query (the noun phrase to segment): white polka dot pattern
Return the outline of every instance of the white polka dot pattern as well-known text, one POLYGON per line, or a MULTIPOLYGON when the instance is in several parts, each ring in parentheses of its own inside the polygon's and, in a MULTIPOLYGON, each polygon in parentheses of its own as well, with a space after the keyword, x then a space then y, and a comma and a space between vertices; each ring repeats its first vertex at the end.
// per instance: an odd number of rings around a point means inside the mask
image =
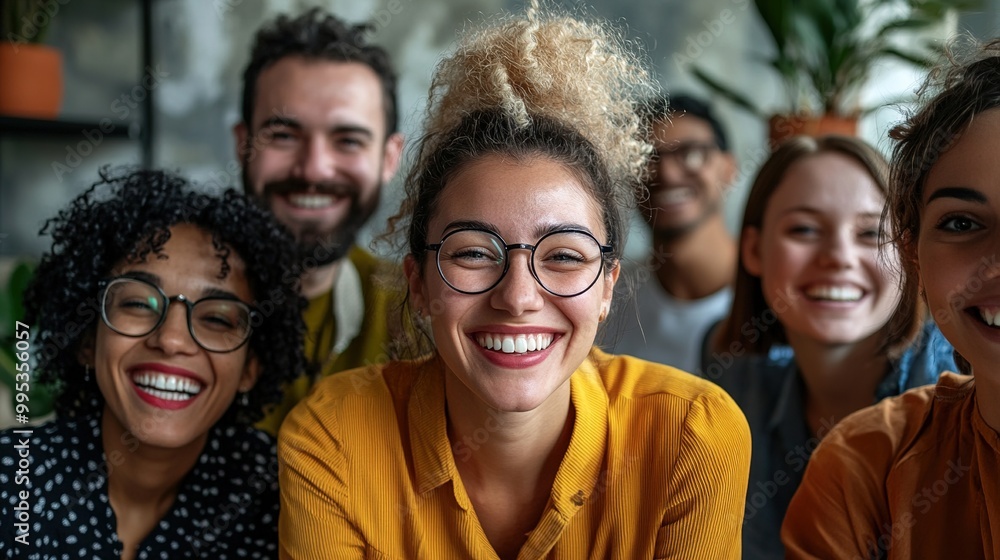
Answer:
MULTIPOLYGON (((15 484, 18 456, 14 446, 23 438, 10 430, 0 431, 0 558, 47 560, 120 557, 122 547, 117 538, 115 516, 107 496, 107 474, 100 436, 100 417, 56 421, 34 428, 30 443, 30 484, 15 484), (28 547, 15 541, 15 508, 20 490, 29 490, 30 513, 28 547)), ((240 558, 262 559, 277 557, 278 497, 276 449, 272 437, 248 427, 215 426, 201 456, 182 483, 172 507, 140 545, 137 556, 139 560, 197 558, 220 560, 240 558)))

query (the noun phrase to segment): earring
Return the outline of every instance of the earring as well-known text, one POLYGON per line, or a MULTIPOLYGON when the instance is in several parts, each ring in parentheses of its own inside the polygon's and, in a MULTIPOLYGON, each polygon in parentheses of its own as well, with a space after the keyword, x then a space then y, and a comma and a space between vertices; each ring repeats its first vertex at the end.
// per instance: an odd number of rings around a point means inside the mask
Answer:
POLYGON ((607 309, 602 307, 602 309, 598 319, 599 323, 604 321, 606 318, 608 313, 607 309))
POLYGON ((87 380, 90 378, 90 372, 91 368, 90 368, 89 364, 85 364, 85 372, 84 379, 87 380))
POLYGON ((248 395, 249 391, 241 391, 239 398, 239 404, 243 407, 249 407, 249 397, 248 395))

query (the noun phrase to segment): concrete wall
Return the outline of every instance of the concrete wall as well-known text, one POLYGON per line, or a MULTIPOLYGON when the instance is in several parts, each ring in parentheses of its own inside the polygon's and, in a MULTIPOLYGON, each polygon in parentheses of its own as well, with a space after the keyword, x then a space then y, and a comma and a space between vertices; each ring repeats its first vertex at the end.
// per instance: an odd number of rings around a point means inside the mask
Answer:
MULTIPOLYGON (((138 3, 133 0, 50 1, 59 5, 48 41, 64 51, 66 72, 64 117, 96 121, 103 117, 125 124, 139 115, 134 103, 145 97, 144 76, 156 97, 155 165, 182 170, 197 179, 238 183, 230 128, 237 121, 241 74, 254 30, 264 21, 282 12, 297 12, 318 4, 354 22, 374 18, 378 27, 374 38, 392 53, 400 73, 400 110, 402 127, 408 138, 417 138, 427 88, 434 64, 464 26, 505 9, 520 10, 524 2, 511 0, 331 0, 306 2, 298 0, 154 0, 154 63, 150 69, 140 68, 138 3)), ((570 0, 553 0, 562 7, 604 17, 625 28, 625 35, 634 39, 667 90, 702 93, 687 68, 694 63, 735 84, 754 84, 747 90, 767 108, 782 107, 782 86, 752 58, 768 55, 766 35, 750 0, 595 0, 586 3, 570 0)), ((139 144, 125 140, 97 140, 83 129, 78 136, 47 139, 6 138, 0 141, 0 256, 39 255, 49 244, 37 234, 42 222, 93 181, 101 164, 139 162, 139 144)), ((733 149, 741 164, 740 181, 726 203, 728 223, 736 229, 747 183, 766 154, 763 122, 721 101, 717 107, 733 138, 733 149)), ((920 80, 916 71, 884 64, 862 95, 864 105, 877 104, 912 90, 920 80)), ((861 123, 861 136, 886 149, 886 131, 899 117, 899 110, 885 109, 866 117, 861 123)), ((996 28, 998 0, 991 0, 984 13, 962 17, 961 25, 984 37, 996 28)), ((399 203, 399 181, 387 186, 382 207, 362 239, 369 239, 399 203)), ((642 252, 644 228, 635 227, 631 253, 642 252)))

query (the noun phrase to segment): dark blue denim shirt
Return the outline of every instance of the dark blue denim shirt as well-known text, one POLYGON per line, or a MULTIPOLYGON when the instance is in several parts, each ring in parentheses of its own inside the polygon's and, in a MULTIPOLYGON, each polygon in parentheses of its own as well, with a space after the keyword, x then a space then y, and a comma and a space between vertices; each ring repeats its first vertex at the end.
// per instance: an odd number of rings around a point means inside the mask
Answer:
MULTIPOLYGON (((750 426, 752 437, 751 465, 743 529, 743 559, 781 559, 785 557, 780 535, 782 520, 792 497, 802 479, 806 465, 819 440, 832 427, 833 419, 821 422, 820 434, 813 434, 807 425, 804 408, 805 388, 790 348, 781 346, 772 350, 768 356, 747 355, 732 359, 731 363, 707 350, 703 352, 702 372, 726 390, 742 409, 750 426)), ((933 323, 928 323, 916 343, 892 364, 892 368, 877 388, 872 404, 915 387, 935 383, 942 371, 957 371, 951 346, 933 323)))

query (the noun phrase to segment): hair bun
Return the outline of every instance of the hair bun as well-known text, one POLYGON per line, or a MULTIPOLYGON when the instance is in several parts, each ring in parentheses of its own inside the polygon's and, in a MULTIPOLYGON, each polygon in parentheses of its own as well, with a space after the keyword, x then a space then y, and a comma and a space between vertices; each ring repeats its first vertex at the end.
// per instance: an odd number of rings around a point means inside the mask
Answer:
MULTIPOLYGON (((527 126, 536 117, 545 117, 559 121, 577 130, 592 143, 604 159, 613 179, 630 183, 638 182, 645 171, 645 163, 651 151, 635 109, 639 100, 649 97, 657 88, 637 55, 627 48, 635 45, 623 40, 620 32, 605 23, 594 23, 544 10, 533 0, 525 16, 502 18, 461 38, 455 50, 438 64, 430 91, 425 129, 429 142, 457 126, 463 117, 475 111, 499 108, 521 126, 527 126)), ((433 146, 425 146, 421 153, 433 153, 433 146)))

